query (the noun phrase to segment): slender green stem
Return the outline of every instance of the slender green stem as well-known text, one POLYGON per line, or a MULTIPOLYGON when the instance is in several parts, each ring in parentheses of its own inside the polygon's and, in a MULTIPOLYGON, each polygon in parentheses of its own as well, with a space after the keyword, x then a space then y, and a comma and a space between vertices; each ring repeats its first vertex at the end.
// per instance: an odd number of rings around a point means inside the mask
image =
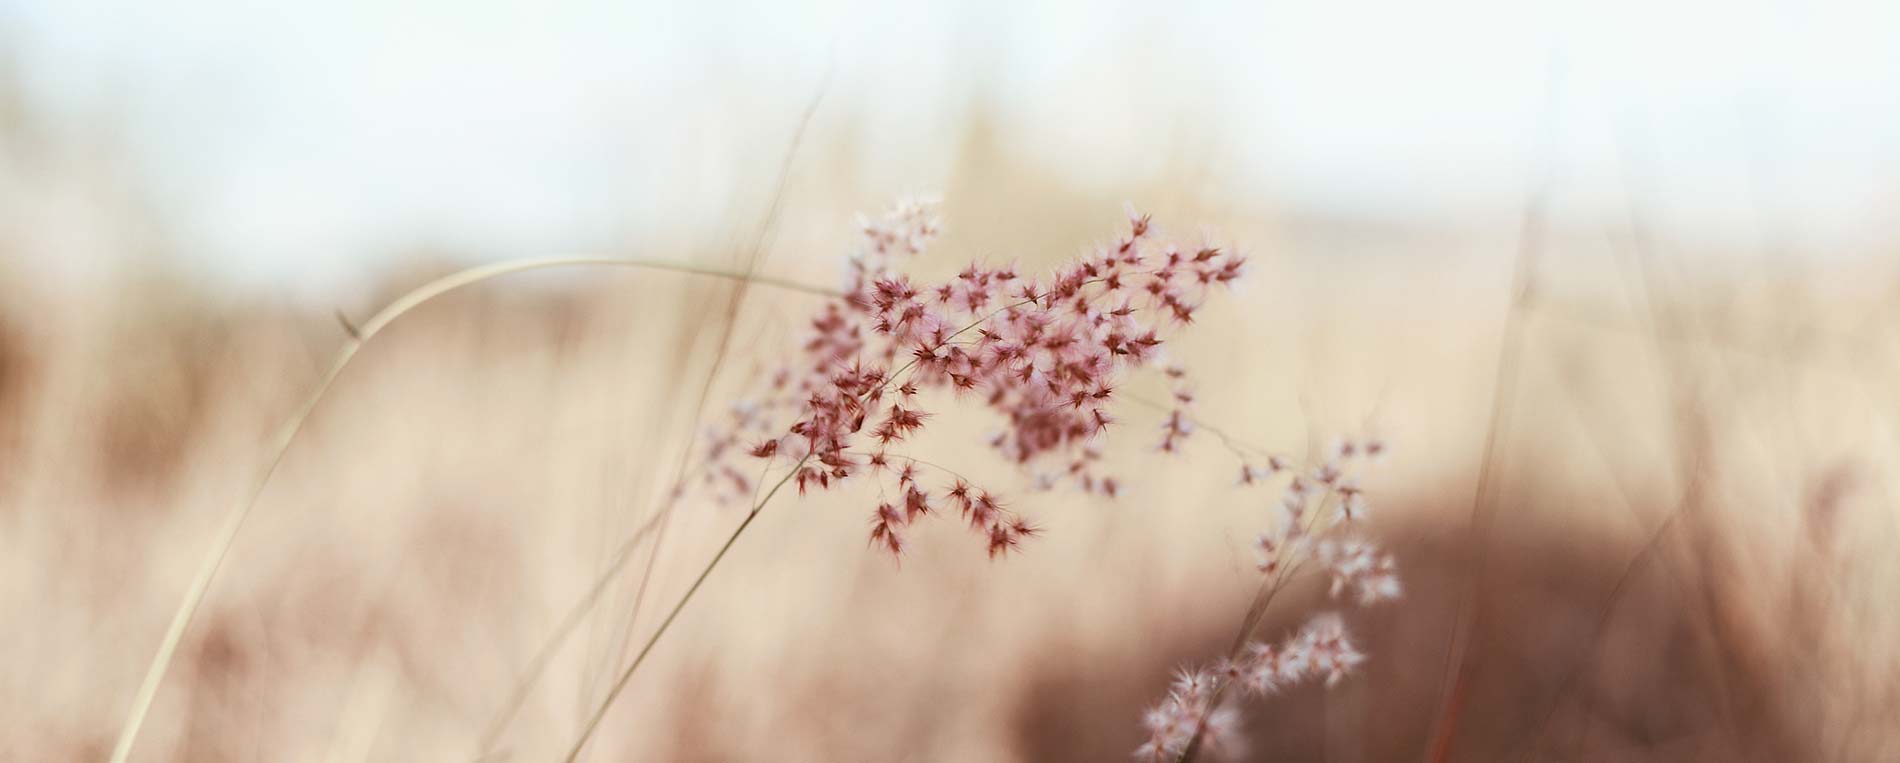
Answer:
POLYGON ((172 617, 166 631, 136 693, 110 758, 111 763, 124 763, 129 756, 184 635, 204 599, 240 529, 317 405, 364 345, 394 321, 419 306, 449 292, 507 274, 547 268, 587 266, 619 266, 755 282, 792 291, 834 296, 835 292, 787 280, 765 277, 750 277, 698 266, 629 259, 570 257, 520 259, 471 268, 447 275, 402 295, 359 327, 352 327, 351 336, 313 390, 275 437, 269 459, 244 500, 228 510, 172 617))
POLYGON ((576 760, 606 714, 642 663, 742 534, 782 487, 796 475, 811 456, 807 453, 754 505, 740 524, 736 527, 646 642, 628 667, 623 671, 573 744, 565 759, 569 763, 576 760))

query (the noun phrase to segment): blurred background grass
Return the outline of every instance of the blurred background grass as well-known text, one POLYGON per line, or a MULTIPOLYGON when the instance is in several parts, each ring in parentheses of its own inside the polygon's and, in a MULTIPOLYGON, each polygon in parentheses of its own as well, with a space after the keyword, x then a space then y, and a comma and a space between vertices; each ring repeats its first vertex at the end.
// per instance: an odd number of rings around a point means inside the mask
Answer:
MULTIPOLYGON (((1888 760, 1900 755, 1895 548, 1896 259, 1879 197, 1825 172, 1757 180, 1735 212, 1694 212, 1723 172, 1679 173, 1696 137, 1623 113, 1598 128, 1611 148, 1566 153, 1569 126, 1592 122, 1590 54, 1515 60, 1529 86, 1479 80, 1465 97, 1529 103, 1505 162, 1479 163, 1439 126, 1396 119, 1361 127, 1368 151, 1418 141, 1382 172, 1263 163, 1256 142, 1298 155, 1300 131, 1255 134, 1167 108, 1180 71, 1230 102, 1257 71, 1218 56, 1127 80, 1141 59, 1068 69, 1022 50, 1093 55, 1084 15, 1010 21, 1052 39, 1001 43, 970 25, 872 45, 848 31, 792 48, 792 75, 760 79, 740 42, 656 54, 631 72, 638 109, 594 78, 570 86, 629 136, 602 172, 625 187, 583 214, 509 210, 525 196, 553 210, 600 182, 448 168, 420 177, 399 158, 417 139, 323 147, 386 213, 338 210, 334 187, 285 144, 259 138, 244 169, 179 173, 180 151, 216 169, 239 161, 177 133, 179 115, 220 116, 166 88, 191 67, 120 71, 129 84, 74 109, 72 93, 48 95, 47 51, 121 37, 115 22, 30 7, 14 15, 18 58, 0 77, 0 582, 0 758, 100 760, 221 512, 245 495, 268 441, 348 337, 336 314, 360 320, 401 292, 471 261, 573 252, 729 266, 759 243, 763 272, 823 287, 836 282, 858 213, 912 190, 940 192, 949 232, 917 271, 941 276, 974 256, 1048 267, 1113 234, 1125 199, 1189 238, 1205 225, 1255 256, 1251 277, 1169 350, 1200 378, 1200 415, 1250 444, 1297 453, 1334 435, 1376 430, 1395 450, 1371 484, 1380 535, 1401 553, 1409 597, 1357 623, 1374 660, 1342 689, 1254 703, 1248 721, 1258 759, 1404 760, 1427 754, 1461 595, 1476 580, 1475 621, 1449 754, 1454 760, 1888 760), (928 120, 880 107, 907 38, 963 94, 928 120), (1474 503, 1474 484, 1494 425, 1493 492, 1474 503), (267 217, 220 218, 247 189, 267 217), (1500 389, 1500 347, 1514 331, 1520 348, 1500 389), (650 120, 697 138, 650 144, 650 120), (1482 194, 1456 183, 1465 160, 1482 194)), ((435 301, 376 339, 316 412, 236 543, 161 692, 136 760, 466 760, 527 662, 626 535, 652 515, 694 442, 693 403, 711 370, 731 283, 630 270, 516 275, 435 301)), ((1213 655, 1240 616, 1252 576, 1246 544, 1274 496, 1233 487, 1236 462, 1207 435, 1173 460, 1149 452, 1160 414, 1131 406, 1109 452, 1129 490, 1109 504, 1045 492, 973 443, 990 422, 968 420, 918 453, 1001 486, 1050 532, 1021 557, 993 564, 951 527, 923 531, 902 568, 862 548, 863 494, 828 495, 773 504, 617 706, 591 755, 600 760, 1099 760, 1125 757, 1171 668, 1213 655)), ((540 760, 565 748, 657 605, 672 602, 740 514, 689 495, 658 552, 640 621, 626 622, 652 547, 645 547, 548 672, 503 741, 511 759, 540 760)), ((797 336, 817 298, 754 287, 743 295, 708 411, 738 400, 797 336)), ((1364 115, 1432 113, 1393 83, 1367 93, 1351 64, 1343 78, 1266 90, 1365 100, 1364 115)), ((442 80, 479 91, 479 73, 536 56, 501 50, 442 80)), ((495 97, 546 112, 532 71, 495 97)), ((1792 76, 1787 111, 1834 103, 1792 76)), ((1827 152, 1790 126, 1784 162, 1827 152)), ((1137 58, 1147 36, 1122 30, 1099 44, 1137 58)), ((118 60, 137 63, 196 48, 190 37, 118 60)), ((482 26, 424 34, 474 44, 499 33, 482 26)), ((403 73, 417 51, 348 65, 403 73)), ((269 85, 281 71, 209 70, 269 85)), ((1868 154, 1861 169, 1877 181, 1892 156, 1868 154)), ((698 39, 679 25, 633 36, 698 39)), ((571 27, 548 26, 530 37, 558 44, 571 27)), ((1302 589, 1287 621, 1324 593, 1302 589)), ((335 103, 345 113, 397 102, 335 103)), ((473 148, 506 148, 503 130, 473 148)), ((564 173, 588 156, 550 159, 564 173)))

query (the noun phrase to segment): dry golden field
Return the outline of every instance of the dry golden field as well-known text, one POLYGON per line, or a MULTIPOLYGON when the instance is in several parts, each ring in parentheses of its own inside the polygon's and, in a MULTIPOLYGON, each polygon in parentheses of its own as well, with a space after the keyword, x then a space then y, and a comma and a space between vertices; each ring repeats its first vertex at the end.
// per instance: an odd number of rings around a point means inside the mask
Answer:
MULTIPOLYGON (((1439 227, 1284 210, 1213 192, 1188 158, 1134 186, 1103 187, 1010 152, 992 128, 973 122, 939 191, 947 233, 913 271, 943 278, 975 258, 1010 259, 1039 272, 1117 234, 1128 198, 1173 232, 1209 226, 1251 254, 1251 272, 1167 349, 1198 378, 1200 430, 1179 455, 1154 453, 1165 383, 1132 381, 1103 458, 1126 487, 1116 499, 1031 489, 1029 476, 976 443, 998 423, 984 410, 960 408, 910 451, 999 487, 1046 529, 1018 555, 992 560, 950 523, 917 531, 901 564, 865 546, 864 517, 877 497, 861 487, 770 502, 605 717, 591 760, 1123 760, 1142 741, 1141 718, 1178 666, 1208 661, 1230 637, 1257 579, 1247 545, 1276 495, 1235 486, 1236 461, 1218 437, 1297 454, 1339 435, 1377 432, 1392 452, 1366 479, 1376 536, 1398 554, 1406 596, 1353 622, 1370 661, 1333 691, 1310 685, 1245 705, 1251 760, 1900 760, 1900 530, 1894 511, 1900 452, 1900 248, 1827 260, 1696 248, 1647 231, 1642 209, 1592 222, 1538 215, 1562 196, 1526 198, 1526 216, 1439 227)), ((563 268, 501 277, 431 300, 372 338, 315 407, 238 533, 153 700, 132 760, 544 760, 561 756, 636 648, 746 512, 694 490, 670 504, 669 486, 704 455, 699 436, 796 346, 820 297, 759 284, 625 268, 563 268), (618 570, 488 751, 482 738, 561 621, 608 569, 618 570), (671 504, 670 519, 615 568, 616 548, 671 504)), ((458 252, 420 252, 361 292, 288 296, 222 285, 176 262, 139 191, 74 190, 60 179, 107 174, 76 149, 48 150, 22 117, 11 122, 0 252, 0 760, 106 760, 167 624, 225 518, 270 464, 273 440, 367 317, 399 294, 459 267, 458 252), (97 271, 47 276, 69 247, 112 253, 97 271)), ((840 282, 858 211, 878 211, 901 191, 854 181, 853 135, 819 133, 799 146, 782 189, 741 194, 725 227, 667 231, 618 251, 577 253, 743 270, 828 289, 840 282)), ((1326 597, 1323 581, 1305 581, 1268 613, 1270 628, 1291 626, 1326 597)))

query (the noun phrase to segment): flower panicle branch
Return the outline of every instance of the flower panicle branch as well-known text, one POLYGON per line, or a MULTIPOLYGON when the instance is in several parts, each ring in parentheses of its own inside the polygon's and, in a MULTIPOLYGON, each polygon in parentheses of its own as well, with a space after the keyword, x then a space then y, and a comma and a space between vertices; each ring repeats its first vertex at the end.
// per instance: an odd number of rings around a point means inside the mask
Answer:
MULTIPOLYGON (((788 456, 802 462, 792 479, 800 494, 829 490, 870 475, 886 497, 872 509, 868 542, 896 557, 905 554, 909 530, 931 517, 957 515, 981 539, 991 557, 1007 555, 1038 534, 1038 526, 1007 508, 997 494, 955 474, 936 475, 903 451, 937 420, 944 399, 986 407, 1001 423, 986 443, 1010 462, 1038 474, 1037 484, 1046 487, 1065 479, 1086 492, 1114 498, 1123 489, 1121 480, 1102 469, 1102 441, 1116 424, 1117 390, 1129 374, 1153 365, 1169 332, 1188 325, 1213 291, 1241 277, 1247 258, 1210 246, 1186 248, 1162 240, 1150 217, 1131 211, 1118 237, 1041 277, 1026 276, 1016 265, 971 262, 943 282, 920 282, 901 272, 904 263, 926 253, 942 229, 933 202, 905 200, 879 218, 861 221, 861 240, 848 265, 844 290, 814 313, 795 358, 766 378, 759 396, 734 407, 731 419, 711 437, 704 483, 725 498, 743 497, 752 487, 738 459, 788 456)), ((1170 366, 1178 407, 1170 420, 1185 422, 1185 371, 1170 366)), ((1175 451, 1190 428, 1180 425, 1164 434, 1162 450, 1175 451)))
POLYGON ((1336 442, 1320 464, 1301 472, 1287 457, 1270 455, 1241 467, 1239 484, 1255 487, 1284 476, 1279 498, 1267 504, 1268 526, 1254 540, 1261 583, 1230 652, 1209 665, 1178 672, 1166 695, 1143 718, 1148 736, 1133 754, 1137 760, 1159 763, 1189 761, 1199 752, 1230 758, 1245 754, 1238 709, 1222 702, 1237 687, 1245 696, 1269 697, 1310 682, 1335 687, 1367 660, 1339 611, 1317 612, 1297 631, 1274 643, 1254 637, 1272 600, 1303 567, 1316 566, 1329 578, 1329 596, 1364 607, 1396 599, 1403 593, 1394 557, 1360 534, 1368 515, 1368 500, 1355 475, 1383 458, 1388 446, 1376 437, 1336 442))

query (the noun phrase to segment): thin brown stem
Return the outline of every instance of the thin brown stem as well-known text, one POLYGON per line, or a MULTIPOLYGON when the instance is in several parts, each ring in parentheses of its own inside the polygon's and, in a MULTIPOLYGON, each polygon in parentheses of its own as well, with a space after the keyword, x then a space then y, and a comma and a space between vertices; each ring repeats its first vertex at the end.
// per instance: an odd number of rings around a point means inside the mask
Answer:
POLYGON ((573 745, 565 759, 569 763, 576 760, 606 714, 622 691, 626 688, 634 674, 652 650, 739 538, 782 487, 795 475, 812 456, 808 454, 798 462, 753 506, 744 519, 733 531, 651 636, 647 640, 630 665, 622 672, 573 745))
MULTIPOLYGON (((608 711, 629 683, 637 669, 737 540, 777 492, 802 469, 813 455, 808 452, 754 505, 745 518, 726 540, 643 646, 632 662, 619 676, 574 743, 566 759, 570 763, 576 760, 608 711)), ((999 309, 961 328, 933 347, 932 351, 960 335, 982 324, 1003 311, 1030 303, 1026 300, 999 309)), ((888 388, 917 364, 918 359, 914 358, 888 376, 873 392, 880 392, 888 388)), ((867 391, 860 399, 868 399, 872 393, 867 391)))
POLYGON ((517 681, 502 709, 488 724, 479 743, 479 759, 486 758, 566 639, 585 618, 619 572, 632 557, 632 553, 657 525, 662 510, 649 518, 616 549, 607 568, 599 574, 587 594, 568 611, 554 631, 533 656, 523 677, 517 681))
MULTIPOLYGON (((772 235, 781 216, 794 163, 812 119, 827 93, 832 71, 828 68, 802 114, 781 161, 771 201, 755 233, 745 256, 745 273, 752 274, 759 266, 768 240, 772 235)), ((646 567, 638 585, 617 647, 610 650, 615 664, 625 657, 625 648, 638 621, 666 533, 670 525, 670 513, 661 517, 652 555, 648 555, 646 567)), ((737 322, 737 313, 745 295, 746 283, 742 282, 729 303, 720 342, 695 406, 690 431, 696 430, 703 413, 708 393, 724 362, 726 350, 737 322)), ((683 453, 671 489, 683 489, 689 453, 683 453)))
MULTIPOLYGON (((693 583, 645 643, 630 665, 623 671, 575 741, 566 759, 570 763, 576 760, 608 711, 629 683, 633 675, 657 643, 747 527, 783 485, 799 472, 812 455, 809 451, 752 509, 695 579, 693 583)), ((929 348, 932 353, 951 342, 957 337, 983 324, 1006 311, 1030 304, 1045 297, 1046 293, 1003 306, 967 324, 929 348)), ((885 379, 877 388, 862 395, 860 401, 867 400, 875 393, 879 393, 895 384, 899 378, 916 366, 921 358, 913 358, 885 379)), ((1084 281, 1084 286, 1101 280, 1084 281)))
MULTIPOLYGON (((1204 420, 1184 411, 1182 417, 1200 429, 1212 434, 1233 454, 1244 462, 1254 458, 1266 458, 1275 456, 1271 451, 1251 444, 1204 420)), ((1162 403, 1133 393, 1121 393, 1120 397, 1134 403, 1165 413, 1180 409, 1180 407, 1162 403)))
POLYGON ((1523 349, 1526 317, 1536 298, 1537 264, 1544 245, 1555 170, 1553 164, 1556 120, 1562 76, 1559 60, 1552 59, 1543 123, 1544 153, 1540 175, 1529 190, 1520 223, 1495 370, 1490 411, 1466 533, 1475 557, 1466 587, 1461 593, 1453 631, 1446 645, 1441 692, 1434 715, 1433 728, 1425 757, 1428 763, 1441 763, 1449 758, 1467 684, 1465 660, 1482 610, 1481 585, 1489 559, 1491 527, 1494 521, 1502 457, 1498 444, 1510 435, 1523 349))

